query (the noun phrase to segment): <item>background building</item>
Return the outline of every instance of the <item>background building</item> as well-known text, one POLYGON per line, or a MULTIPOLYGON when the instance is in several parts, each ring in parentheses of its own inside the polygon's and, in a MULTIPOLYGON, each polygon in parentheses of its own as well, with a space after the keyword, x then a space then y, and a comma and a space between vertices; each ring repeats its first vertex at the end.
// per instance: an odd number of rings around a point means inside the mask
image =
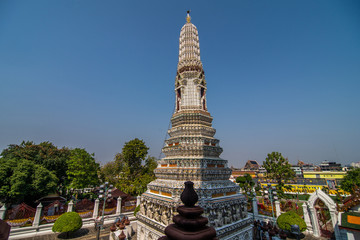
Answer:
POLYGON ((342 169, 341 164, 335 163, 337 162, 330 162, 326 160, 322 162, 319 166, 322 172, 323 171, 341 171, 342 169))

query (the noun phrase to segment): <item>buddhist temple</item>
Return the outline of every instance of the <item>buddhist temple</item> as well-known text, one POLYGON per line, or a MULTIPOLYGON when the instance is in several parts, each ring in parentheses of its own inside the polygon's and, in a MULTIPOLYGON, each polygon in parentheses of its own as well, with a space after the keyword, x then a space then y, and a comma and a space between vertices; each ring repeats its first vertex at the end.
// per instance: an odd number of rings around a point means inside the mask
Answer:
POLYGON ((199 197, 198 205, 204 209, 203 216, 209 219, 208 225, 215 228, 218 239, 252 239, 252 219, 248 217, 246 198, 239 191, 239 186, 229 180, 232 171, 228 166, 228 161, 221 158, 222 149, 219 145, 219 140, 214 137, 216 131, 212 126, 213 118, 208 111, 206 97, 207 87, 204 70, 200 56, 200 50, 198 30, 192 22, 188 11, 185 23, 180 32, 179 45, 179 57, 175 81, 175 109, 171 121, 171 127, 168 131, 169 137, 166 141, 162 151, 165 157, 158 161, 158 166, 155 170, 156 180, 148 184, 148 189, 141 197, 140 210, 137 215, 138 220, 137 235, 139 240, 155 240, 164 235, 165 227, 171 223, 174 215, 178 214, 176 209, 181 204, 180 195, 184 189, 184 182, 189 181, 194 182, 194 188, 199 197))

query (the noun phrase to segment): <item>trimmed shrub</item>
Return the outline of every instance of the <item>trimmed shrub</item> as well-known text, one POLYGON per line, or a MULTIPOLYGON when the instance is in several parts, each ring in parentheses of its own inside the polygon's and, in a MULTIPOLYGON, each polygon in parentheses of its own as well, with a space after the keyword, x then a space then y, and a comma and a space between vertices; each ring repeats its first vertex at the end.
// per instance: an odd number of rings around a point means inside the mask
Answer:
POLYGON ((295 224, 299 226, 301 232, 305 231, 307 227, 305 221, 297 214, 293 211, 289 211, 280 215, 277 219, 277 224, 281 229, 289 231, 291 230, 291 225, 295 225, 295 224))
POLYGON ((67 212, 63 214, 62 214, 55 222, 52 228, 52 231, 55 232, 74 232, 78 230, 82 227, 82 220, 78 213, 74 212, 67 212))

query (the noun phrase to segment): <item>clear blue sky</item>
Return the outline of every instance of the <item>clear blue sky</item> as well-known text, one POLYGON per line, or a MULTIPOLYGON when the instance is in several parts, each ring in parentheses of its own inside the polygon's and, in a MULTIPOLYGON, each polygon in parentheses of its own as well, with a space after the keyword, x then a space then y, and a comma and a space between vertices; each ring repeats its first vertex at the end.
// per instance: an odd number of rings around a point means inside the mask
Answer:
POLYGON ((346 163, 360 160, 360 2, 327 0, 275 1, 99 1, 86 0, 58 1, 13 1, 1 0, 0 8, 0 150, 11 144, 18 144, 23 140, 31 140, 36 142, 51 141, 57 146, 80 147, 95 154, 96 159, 103 163, 111 161, 116 153, 121 151, 124 143, 136 137, 144 140, 150 148, 150 155, 158 158, 174 107, 174 83, 178 58, 178 41, 180 29, 185 22, 186 10, 191 9, 192 21, 199 30, 201 54, 208 85, 208 108, 214 119, 214 126, 217 130, 216 136, 224 150, 222 157, 229 160, 229 165, 242 167, 247 160, 252 159, 262 162, 270 151, 279 151, 293 163, 299 160, 312 163, 319 163, 325 159, 346 163))

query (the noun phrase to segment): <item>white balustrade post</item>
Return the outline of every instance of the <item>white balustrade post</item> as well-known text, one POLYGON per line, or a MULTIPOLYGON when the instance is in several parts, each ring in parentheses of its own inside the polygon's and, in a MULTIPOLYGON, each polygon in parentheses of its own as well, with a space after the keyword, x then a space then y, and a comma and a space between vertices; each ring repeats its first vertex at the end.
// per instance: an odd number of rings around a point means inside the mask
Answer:
POLYGON ((281 214, 280 202, 277 200, 276 199, 275 203, 276 217, 279 217, 281 214))
POLYGON ((100 202, 98 198, 95 200, 93 215, 94 216, 92 217, 96 219, 98 217, 99 205, 100 202))
POLYGON ((120 196, 117 198, 117 200, 116 215, 120 215, 121 213, 121 202, 122 200, 120 196))
POLYGON ((3 220, 5 219, 6 210, 7 210, 4 204, 0 209, 0 219, 3 220))
POLYGON ((307 231, 312 234, 313 232, 312 228, 312 224, 310 218, 308 210, 308 206, 307 203, 305 203, 301 206, 303 207, 304 219, 305 222, 307 226, 307 231))
POLYGON ((257 199, 255 195, 252 200, 252 205, 254 217, 255 220, 258 215, 258 210, 257 199))
POLYGON ((39 218, 41 218, 41 214, 42 208, 43 207, 41 203, 40 202, 38 206, 37 206, 35 215, 34 220, 32 226, 34 227, 38 227, 40 224, 41 219, 39 218))
POLYGON ((74 204, 72 200, 71 200, 68 205, 67 212, 72 212, 73 210, 73 206, 74 204))
POLYGON ((141 196, 137 196, 137 198, 136 207, 140 205, 140 202, 141 196))

